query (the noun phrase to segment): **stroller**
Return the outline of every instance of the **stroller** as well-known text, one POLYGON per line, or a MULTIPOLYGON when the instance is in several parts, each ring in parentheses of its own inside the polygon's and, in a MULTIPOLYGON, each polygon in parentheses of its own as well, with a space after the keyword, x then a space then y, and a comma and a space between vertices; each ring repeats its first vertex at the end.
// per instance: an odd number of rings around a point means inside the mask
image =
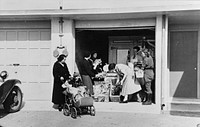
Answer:
POLYGON ((93 98, 89 96, 89 95, 86 90, 85 86, 80 86, 80 80, 76 76, 71 79, 71 80, 66 82, 63 87, 67 89, 63 92, 65 95, 65 102, 63 108, 63 114, 67 116, 70 116, 75 119, 79 116, 83 114, 90 114, 91 116, 95 116, 96 110, 95 112, 95 107, 93 105, 93 98))

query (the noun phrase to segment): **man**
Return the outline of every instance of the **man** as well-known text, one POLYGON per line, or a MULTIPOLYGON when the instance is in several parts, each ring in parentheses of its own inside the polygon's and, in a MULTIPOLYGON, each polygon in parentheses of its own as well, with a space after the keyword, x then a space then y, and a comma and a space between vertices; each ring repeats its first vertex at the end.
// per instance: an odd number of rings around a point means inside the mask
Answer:
POLYGON ((143 58, 144 58, 143 62, 144 72, 144 79, 145 83, 144 83, 146 95, 147 95, 146 101, 141 104, 145 105, 151 105, 152 103, 152 96, 151 83, 154 78, 154 70, 153 72, 154 66, 154 62, 152 57, 151 57, 149 52, 148 49, 144 49, 143 54, 143 58))

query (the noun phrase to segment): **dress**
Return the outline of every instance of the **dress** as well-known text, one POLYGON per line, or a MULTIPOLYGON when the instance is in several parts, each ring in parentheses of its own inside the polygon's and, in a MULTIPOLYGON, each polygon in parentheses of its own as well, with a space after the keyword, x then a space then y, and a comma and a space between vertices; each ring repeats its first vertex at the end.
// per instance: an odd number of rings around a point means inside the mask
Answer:
POLYGON ((89 59, 87 60, 88 59, 83 59, 82 63, 81 64, 81 69, 79 70, 80 72, 81 78, 82 76, 83 83, 87 88, 88 91, 89 89, 89 94, 92 95, 93 93, 93 86, 92 77, 96 76, 95 75, 94 71, 93 70, 92 64, 90 63, 89 59))
POLYGON ((135 84, 135 80, 133 74, 133 70, 128 66, 124 64, 118 64, 116 65, 118 69, 121 73, 125 74, 126 77, 122 85, 122 89, 121 94, 123 96, 130 94, 132 94, 139 91, 140 90, 141 90, 140 84, 139 86, 136 82, 135 84))
POLYGON ((64 102, 64 94, 62 92, 66 89, 62 88, 62 84, 68 79, 69 79, 70 74, 66 63, 61 64, 61 63, 57 61, 57 62, 54 63, 53 70, 54 82, 53 87, 52 102, 55 104, 63 104, 64 102), (62 82, 60 79, 60 77, 63 77, 64 79, 62 82))

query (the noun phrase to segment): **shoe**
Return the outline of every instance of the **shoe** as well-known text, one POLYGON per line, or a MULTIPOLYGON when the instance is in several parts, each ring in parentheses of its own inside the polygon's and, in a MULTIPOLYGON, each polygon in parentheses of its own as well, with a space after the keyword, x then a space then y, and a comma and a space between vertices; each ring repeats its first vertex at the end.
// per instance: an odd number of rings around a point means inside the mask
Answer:
POLYGON ((119 103, 128 103, 128 100, 124 101, 120 101, 119 103))
POLYGON ((57 105, 59 104, 54 104, 52 107, 57 110, 59 106, 57 105))
POLYGON ((145 101, 147 102, 143 102, 142 105, 151 105, 153 103, 150 101, 145 101))
POLYGON ((61 105, 59 105, 58 108, 59 111, 61 112, 63 108, 63 106, 61 105))
POLYGON ((142 103, 142 105, 151 105, 152 103, 152 94, 147 94, 147 98, 145 102, 142 103))
POLYGON ((122 102, 124 98, 124 96, 120 95, 119 100, 119 102, 122 102))

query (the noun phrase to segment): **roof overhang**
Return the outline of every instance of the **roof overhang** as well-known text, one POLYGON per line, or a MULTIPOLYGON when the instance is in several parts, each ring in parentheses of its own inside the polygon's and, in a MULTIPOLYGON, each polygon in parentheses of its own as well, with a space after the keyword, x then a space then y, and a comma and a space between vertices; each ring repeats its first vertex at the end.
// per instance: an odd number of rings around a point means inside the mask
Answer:
POLYGON ((55 17, 63 17, 67 19, 78 20, 110 20, 127 19, 148 18, 153 18, 157 16, 158 15, 167 15, 169 18, 169 23, 173 24, 180 23, 178 24, 191 23, 199 23, 200 21, 200 11, 199 7, 197 10, 198 5, 197 7, 188 8, 188 7, 184 9, 182 8, 184 7, 180 8, 177 7, 176 9, 172 7, 169 9, 162 9, 162 7, 151 9, 152 8, 146 9, 141 8, 143 7, 137 8, 114 8, 88 9, 77 9, 49 10, 1 10, 0 17, 0 21, 4 21, 9 20, 9 21, 22 20, 49 20, 55 17))

